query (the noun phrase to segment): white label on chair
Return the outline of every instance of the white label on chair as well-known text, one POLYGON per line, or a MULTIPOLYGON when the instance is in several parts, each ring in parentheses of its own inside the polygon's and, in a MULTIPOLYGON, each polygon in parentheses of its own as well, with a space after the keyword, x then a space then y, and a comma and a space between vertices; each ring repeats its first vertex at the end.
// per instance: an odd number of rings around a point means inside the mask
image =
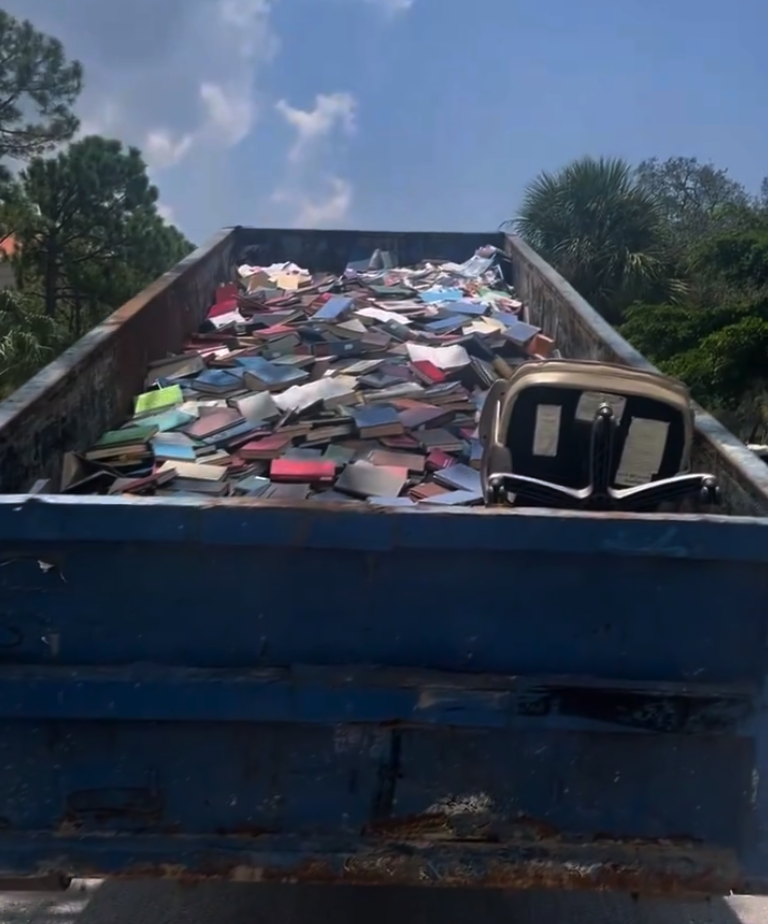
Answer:
POLYGON ((657 474, 660 469, 666 445, 669 426, 669 422, 638 418, 633 418, 629 428, 616 478, 617 483, 624 486, 634 486, 647 483, 657 474))
POLYGON ((533 443, 533 454, 538 456, 555 457, 558 451, 559 436, 562 408, 558 405, 538 405, 536 411, 536 419, 533 443))
POLYGON ((595 392, 584 392, 579 401, 576 412, 576 419, 583 421, 593 421, 599 408, 604 404, 608 404, 613 411, 616 420, 620 420, 626 405, 626 397, 619 395, 607 394, 595 392))

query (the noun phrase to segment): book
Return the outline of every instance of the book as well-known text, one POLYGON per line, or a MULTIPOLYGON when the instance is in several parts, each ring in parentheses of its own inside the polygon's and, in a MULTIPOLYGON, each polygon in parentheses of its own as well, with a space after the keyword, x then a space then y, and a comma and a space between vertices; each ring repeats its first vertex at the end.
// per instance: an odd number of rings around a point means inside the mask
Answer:
POLYGON ((242 418, 236 409, 228 407, 214 409, 209 413, 204 414, 184 428, 184 432, 189 436, 195 439, 204 439, 242 422, 242 418))
MULTIPOLYGON (((141 425, 146 426, 153 426, 160 432, 174 430, 194 421, 199 416, 197 410, 186 409, 182 405, 151 416, 140 418, 141 425)), ((124 429, 136 423, 135 419, 124 429)))
POLYGON ((352 403, 356 400, 354 382, 344 381, 339 378, 327 377, 321 379, 292 387, 274 398, 276 405, 283 411, 291 410, 297 413, 301 413, 316 405, 321 404, 325 407, 336 407, 352 403))
POLYGON ((286 502, 306 500, 311 492, 311 485, 303 483, 272 483, 264 492, 259 495, 259 499, 270 500, 278 500, 286 502))
POLYGON ((183 354, 149 364, 149 370, 146 378, 145 385, 149 389, 156 385, 159 380, 183 379, 197 374, 205 369, 205 363, 199 355, 189 355, 183 354))
POLYGON ((235 375, 232 371, 225 369, 209 369, 194 378, 193 384, 196 391, 217 394, 226 394, 243 388, 242 380, 235 375))
POLYGON ((134 406, 135 416, 152 413, 169 408, 175 405, 183 403, 184 397, 180 385, 175 384, 170 386, 142 393, 136 397, 134 406))
POLYGON ((349 310, 352 305, 352 299, 345 297, 338 296, 328 299, 322 307, 314 314, 313 318, 315 321, 322 320, 334 320, 340 318, 349 310))
POLYGON ((151 439, 150 444, 156 460, 176 460, 194 462, 197 458, 193 441, 184 433, 170 432, 157 435, 151 439))
POLYGON ((376 437, 401 434, 404 430, 403 426, 395 409, 388 405, 361 405, 350 409, 358 434, 363 438, 376 437))
POLYGON ((241 416, 247 421, 267 421, 275 419, 281 416, 282 412, 275 403, 270 393, 266 391, 261 391, 231 400, 241 416))
POLYGON ((414 370, 423 383, 427 385, 431 385, 438 384, 446 380, 446 374, 431 362, 427 360, 419 360, 411 363, 414 370))
POLYGON ((423 449, 430 451, 434 449, 439 449, 445 452, 458 452, 462 450, 463 446, 463 441, 458 437, 446 430, 441 428, 425 429, 416 431, 414 435, 423 449))
POLYGON ((280 458, 272 461, 270 465, 269 476, 272 481, 286 481, 304 483, 333 483, 336 473, 335 463, 329 461, 280 458))
POLYGON ((109 449, 134 444, 145 444, 158 432, 158 427, 154 424, 143 424, 106 432, 93 446, 93 450, 109 449))
POLYGON ((253 362, 246 367, 243 378, 245 385, 253 391, 281 391, 289 387, 304 382, 308 377, 309 373, 305 370, 289 364, 273 363, 261 357, 253 357, 259 363, 253 362))
POLYGON ((363 461, 355 461, 346 466, 336 481, 336 490, 364 498, 375 496, 389 497, 398 495, 408 480, 408 468, 379 466, 363 461))
POLYGON ((457 463, 438 470, 434 474, 434 480, 441 485, 463 491, 482 493, 480 473, 471 467, 461 463, 457 463))
POLYGON ((265 460, 276 459, 292 442, 292 437, 279 434, 274 434, 247 443, 241 446, 238 450, 238 455, 242 458, 248 460, 265 460))
POLYGON ((422 404, 399 412, 398 416, 400 421, 405 428, 409 430, 415 430, 423 427, 434 426, 449 421, 452 417, 451 412, 442 407, 426 404, 422 404))
POLYGON ((379 450, 373 450, 365 455, 364 460, 375 465, 390 467, 403 467, 407 469, 409 473, 422 474, 425 470, 425 456, 417 454, 393 451, 379 450))
POLYGON ((170 460, 163 463, 159 470, 161 472, 175 470, 177 477, 181 477, 189 480, 215 481, 219 481, 225 476, 225 471, 221 466, 210 465, 199 462, 194 463, 174 460, 170 460))

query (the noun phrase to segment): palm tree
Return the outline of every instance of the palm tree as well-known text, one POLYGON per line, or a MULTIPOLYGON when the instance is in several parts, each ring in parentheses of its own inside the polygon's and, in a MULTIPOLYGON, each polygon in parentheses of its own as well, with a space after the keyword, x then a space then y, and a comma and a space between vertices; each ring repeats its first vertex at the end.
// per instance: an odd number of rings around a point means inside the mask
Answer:
POLYGON ((543 172, 526 188, 520 214, 512 223, 518 233, 538 252, 565 276, 580 293, 609 320, 617 322, 628 305, 636 301, 674 301, 683 291, 682 283, 671 277, 663 216, 653 197, 638 186, 633 169, 624 160, 585 157, 575 161, 553 174, 543 172))

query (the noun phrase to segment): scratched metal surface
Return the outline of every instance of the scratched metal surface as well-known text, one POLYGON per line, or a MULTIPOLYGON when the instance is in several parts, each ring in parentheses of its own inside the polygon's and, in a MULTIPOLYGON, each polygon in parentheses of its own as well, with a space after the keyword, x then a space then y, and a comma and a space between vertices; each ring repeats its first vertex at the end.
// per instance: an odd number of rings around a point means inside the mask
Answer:
POLYGON ((499 887, 613 889, 669 894, 765 891, 764 709, 768 519, 563 516, 549 512, 391 517, 365 511, 262 507, 166 500, 84 505, 71 498, 27 499, 9 496, 0 501, 0 657, 5 665, 0 702, 0 874, 58 870, 85 875, 499 887))

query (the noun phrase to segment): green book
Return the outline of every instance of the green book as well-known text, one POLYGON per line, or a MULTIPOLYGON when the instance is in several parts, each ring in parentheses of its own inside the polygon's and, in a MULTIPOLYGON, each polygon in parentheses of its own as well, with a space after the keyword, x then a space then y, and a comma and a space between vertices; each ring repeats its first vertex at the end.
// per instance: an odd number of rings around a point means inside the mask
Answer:
POLYGON ((150 426, 137 426, 108 432, 104 434, 92 448, 95 449, 101 449, 144 443, 148 443, 157 432, 158 428, 155 424, 150 426))
POLYGON ((135 400, 135 414, 146 414, 158 411, 183 403, 184 399, 180 385, 176 384, 168 387, 154 390, 140 394, 135 400))

